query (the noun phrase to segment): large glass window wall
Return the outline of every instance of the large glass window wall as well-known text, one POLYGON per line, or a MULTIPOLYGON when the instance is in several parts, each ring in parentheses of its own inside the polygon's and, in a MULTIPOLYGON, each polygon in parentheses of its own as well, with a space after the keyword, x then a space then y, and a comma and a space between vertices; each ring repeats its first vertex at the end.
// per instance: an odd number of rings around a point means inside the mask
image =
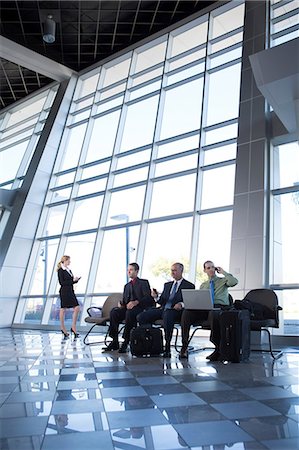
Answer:
POLYGON ((299 250, 299 240, 298 236, 299 222, 299 146, 297 141, 273 147, 272 158, 272 191, 271 202, 272 200, 271 240, 272 244, 270 250, 270 286, 275 289, 280 299, 280 303, 283 308, 282 314, 283 318, 283 330, 284 334, 298 334, 299 329, 298 312, 298 300, 299 290, 297 262, 297 257, 299 250))
POLYGON ((169 276, 170 264, 181 260, 185 266, 185 276, 198 285, 202 278, 202 264, 205 259, 214 258, 218 264, 228 268, 229 260, 239 102, 244 4, 231 2, 155 40, 79 78, 53 172, 37 235, 26 275, 17 317, 43 324, 58 324, 59 303, 56 264, 62 254, 71 255, 73 272, 82 277, 75 290, 84 310, 92 304, 101 304, 110 292, 121 292, 127 279, 126 262, 137 260, 141 267, 141 276, 149 279, 151 285, 160 291, 169 276), (224 223, 225 239, 217 234, 217 223, 224 223))

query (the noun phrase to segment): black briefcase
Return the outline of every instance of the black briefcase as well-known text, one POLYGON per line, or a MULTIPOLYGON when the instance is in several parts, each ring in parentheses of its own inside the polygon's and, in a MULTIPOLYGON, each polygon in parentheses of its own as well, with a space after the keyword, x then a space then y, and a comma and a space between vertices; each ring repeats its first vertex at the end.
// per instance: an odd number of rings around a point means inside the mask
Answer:
POLYGON ((163 338, 161 329, 147 326, 139 326, 132 329, 130 336, 130 348, 132 355, 139 356, 156 356, 160 355, 163 351, 163 338))
POLYGON ((250 351, 250 314, 248 310, 229 310, 227 311, 222 311, 219 316, 220 326, 220 334, 221 338, 220 345, 220 353, 223 360, 234 362, 246 361, 249 359, 250 351))

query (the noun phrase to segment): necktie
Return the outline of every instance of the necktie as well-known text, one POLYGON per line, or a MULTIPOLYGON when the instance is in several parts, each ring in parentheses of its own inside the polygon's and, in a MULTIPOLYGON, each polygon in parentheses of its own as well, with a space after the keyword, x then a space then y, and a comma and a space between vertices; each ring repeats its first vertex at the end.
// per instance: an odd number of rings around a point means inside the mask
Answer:
POLYGON ((165 306, 165 309, 171 309, 172 307, 172 301, 175 296, 177 290, 178 284, 179 283, 175 282, 172 287, 172 289, 168 300, 165 306))
POLYGON ((133 301, 135 297, 134 286, 134 284, 132 280, 130 282, 130 300, 133 301))
POLYGON ((214 291, 214 280, 210 280, 210 289, 212 301, 213 305, 214 305, 215 292, 214 291))

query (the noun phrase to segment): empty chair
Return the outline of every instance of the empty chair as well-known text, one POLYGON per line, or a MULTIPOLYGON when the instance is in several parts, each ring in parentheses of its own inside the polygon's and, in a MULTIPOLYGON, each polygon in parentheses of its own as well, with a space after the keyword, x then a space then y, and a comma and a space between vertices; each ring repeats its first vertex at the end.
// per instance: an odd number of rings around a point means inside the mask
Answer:
MULTIPOLYGON (((109 295, 105 301, 102 308, 96 307, 91 307, 87 309, 88 316, 85 318, 85 322, 93 324, 89 331, 85 336, 83 341, 85 345, 90 345, 91 343, 88 342, 87 339, 92 330, 97 326, 105 326, 109 327, 110 313, 112 309, 118 306, 123 297, 122 293, 114 293, 109 295)), ((104 341, 92 342, 92 344, 99 344, 104 343, 105 345, 108 335, 108 328, 105 336, 104 341)), ((120 328, 119 332, 122 330, 120 328)))
POLYGON ((279 311, 283 309, 278 305, 278 299, 276 294, 273 290, 269 289, 254 289, 249 291, 244 298, 244 300, 248 300, 251 302, 262 306, 260 309, 260 317, 251 319, 250 322, 251 331, 264 331, 268 334, 269 350, 256 350, 258 351, 269 352, 273 359, 279 359, 282 355, 282 351, 272 349, 271 336, 270 332, 267 328, 279 328, 279 311))

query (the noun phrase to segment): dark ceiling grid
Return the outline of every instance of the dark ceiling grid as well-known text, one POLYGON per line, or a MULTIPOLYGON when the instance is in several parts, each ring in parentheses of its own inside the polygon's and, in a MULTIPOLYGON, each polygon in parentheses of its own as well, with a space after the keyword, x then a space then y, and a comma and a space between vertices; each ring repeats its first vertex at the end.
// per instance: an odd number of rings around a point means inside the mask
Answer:
MULTIPOLYGON (((82 70, 151 35, 215 2, 215 0, 118 0, 38 0, 0 0, 1 17, 0 26, 0 32, 3 36, 76 71, 82 70), (42 40, 43 25, 46 15, 51 13, 56 22, 56 41, 52 44, 47 44, 42 40)), ((0 96, 2 106, 6 106, 47 84, 53 80, 7 61, 3 60, 0 67, 0 96)))

